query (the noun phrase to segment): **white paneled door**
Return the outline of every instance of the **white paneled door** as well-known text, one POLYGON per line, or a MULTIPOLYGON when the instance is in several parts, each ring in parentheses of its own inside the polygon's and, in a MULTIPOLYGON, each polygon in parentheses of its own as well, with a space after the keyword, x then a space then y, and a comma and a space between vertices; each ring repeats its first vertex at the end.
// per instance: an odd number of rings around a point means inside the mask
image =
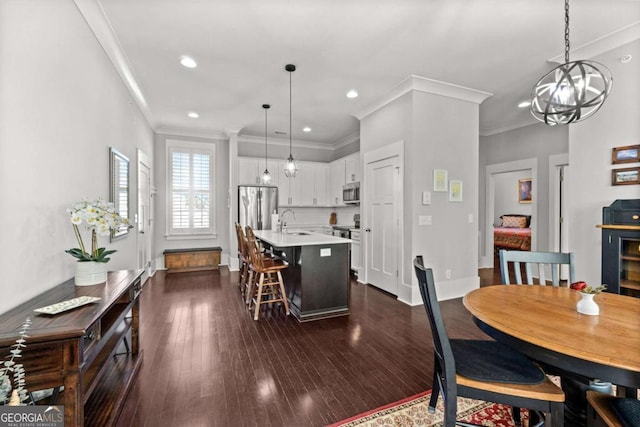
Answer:
POLYGON ((368 209, 367 224, 365 229, 367 246, 367 281, 371 284, 394 295, 398 295, 398 235, 399 231, 398 220, 398 203, 399 173, 399 158, 396 156, 367 164, 367 177, 366 188, 368 193, 366 209, 368 209))
POLYGON ((137 241, 138 257, 137 267, 145 270, 143 280, 151 274, 151 251, 152 229, 152 199, 151 176, 151 171, 149 159, 142 151, 138 150, 138 202, 137 225, 138 237, 137 241))

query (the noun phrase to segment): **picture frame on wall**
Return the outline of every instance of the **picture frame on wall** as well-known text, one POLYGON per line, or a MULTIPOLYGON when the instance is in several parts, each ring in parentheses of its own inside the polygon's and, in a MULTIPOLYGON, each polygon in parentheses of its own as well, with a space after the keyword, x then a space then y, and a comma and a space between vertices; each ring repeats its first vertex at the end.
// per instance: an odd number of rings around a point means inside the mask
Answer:
POLYGON ((523 179, 518 179, 518 200, 520 204, 528 204, 532 203, 532 178, 527 178, 523 179))
POLYGON ((452 202, 462 202, 462 196, 463 182, 459 180, 451 180, 449 184, 449 201, 452 202))
POLYGON ((616 164, 631 163, 640 162, 640 145, 632 145, 628 146, 614 147, 612 150, 612 164, 616 164))
POLYGON ((631 168, 612 169, 612 185, 629 185, 640 184, 640 167, 635 167, 631 168))
POLYGON ((433 174, 433 192, 444 192, 448 191, 448 171, 444 170, 434 169, 433 174))

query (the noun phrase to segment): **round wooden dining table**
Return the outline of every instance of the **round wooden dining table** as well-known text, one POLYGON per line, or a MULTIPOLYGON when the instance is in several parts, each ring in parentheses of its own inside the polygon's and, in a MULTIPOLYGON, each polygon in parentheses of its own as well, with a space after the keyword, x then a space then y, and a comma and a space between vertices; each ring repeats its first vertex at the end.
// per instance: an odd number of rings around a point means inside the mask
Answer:
MULTIPOLYGON (((501 285, 474 289, 464 297, 463 304, 472 315, 476 324, 491 337, 546 365, 585 380, 596 378, 618 385, 618 395, 635 395, 636 389, 640 388, 640 299, 609 293, 601 293, 594 298, 600 308, 600 314, 595 316, 578 313, 576 306, 580 298, 580 292, 562 287, 531 285, 501 285)), ((571 392, 563 377, 563 387, 568 400, 571 392)))

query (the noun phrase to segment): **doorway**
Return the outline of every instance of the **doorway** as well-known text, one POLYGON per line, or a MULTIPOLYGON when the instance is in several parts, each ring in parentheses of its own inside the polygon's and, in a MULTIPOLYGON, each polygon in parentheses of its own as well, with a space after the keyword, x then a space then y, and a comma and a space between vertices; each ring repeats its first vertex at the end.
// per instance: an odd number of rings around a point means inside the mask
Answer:
POLYGON ((144 270, 142 281, 143 283, 152 274, 151 257, 151 245, 153 230, 152 204, 151 165, 147 155, 138 149, 138 201, 137 224, 137 250, 138 256, 137 263, 137 267, 144 270))
MULTIPOLYGON (((536 233, 538 220, 536 215, 537 209, 537 188, 538 178, 537 158, 521 160, 491 165, 487 165, 486 169, 485 190, 485 224, 484 228, 485 242, 484 252, 479 262, 480 268, 494 268, 494 224, 501 215, 518 212, 496 212, 496 199, 500 197, 496 192, 503 191, 496 188, 500 174, 513 173, 520 171, 528 171, 527 175, 532 179, 531 193, 531 202, 527 204, 531 214, 530 224, 531 232, 530 250, 535 251, 537 247, 537 240, 536 233)), ((513 186, 512 193, 513 200, 519 203, 518 196, 518 182, 516 180, 513 186)))

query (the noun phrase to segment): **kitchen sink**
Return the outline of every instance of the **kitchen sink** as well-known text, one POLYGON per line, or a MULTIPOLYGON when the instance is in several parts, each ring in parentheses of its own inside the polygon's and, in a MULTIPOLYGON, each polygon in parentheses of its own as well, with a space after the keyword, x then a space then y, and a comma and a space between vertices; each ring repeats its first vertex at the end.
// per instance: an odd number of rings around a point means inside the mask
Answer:
POLYGON ((286 235, 295 236, 304 236, 309 235, 309 233, 303 232, 287 232, 286 235))

